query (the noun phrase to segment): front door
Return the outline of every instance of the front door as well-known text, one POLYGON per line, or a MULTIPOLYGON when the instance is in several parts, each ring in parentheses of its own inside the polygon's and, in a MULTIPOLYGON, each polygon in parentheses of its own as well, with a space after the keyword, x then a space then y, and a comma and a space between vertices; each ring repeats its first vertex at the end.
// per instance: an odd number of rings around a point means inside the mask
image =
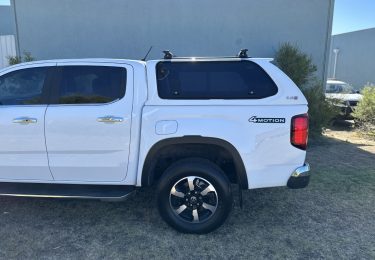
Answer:
POLYGON ((46 110, 46 143, 48 152, 50 169, 55 181, 90 182, 117 182, 125 179, 127 171, 130 141, 131 117, 133 97, 133 79, 132 67, 124 64, 94 63, 59 63, 57 67, 58 74, 52 93, 52 103, 46 110))
POLYGON ((56 63, 43 63, 45 64, 20 66, 16 69, 11 69, 0 75, 0 181, 22 180, 26 181, 53 180, 48 165, 47 151, 46 151, 44 131, 44 118, 47 106, 46 90, 47 80, 47 73, 56 63))

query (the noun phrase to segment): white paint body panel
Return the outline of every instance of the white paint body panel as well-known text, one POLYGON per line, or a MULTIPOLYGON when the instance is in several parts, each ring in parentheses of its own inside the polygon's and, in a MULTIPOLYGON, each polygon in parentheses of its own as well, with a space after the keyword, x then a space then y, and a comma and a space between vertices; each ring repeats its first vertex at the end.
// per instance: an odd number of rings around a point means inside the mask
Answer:
POLYGON ((47 151, 46 151, 44 135, 44 115, 47 106, 15 106, 17 107, 10 106, 0 107, 0 134, 1 138, 0 153, 0 180, 10 180, 14 179, 21 180, 52 180, 48 165, 47 151), (18 124, 12 122, 14 118, 24 117, 35 118, 38 122, 29 124, 18 124))
POLYGON ((147 153, 154 144, 167 137, 149 133, 147 130, 153 127, 157 120, 174 118, 178 123, 178 132, 167 136, 169 138, 195 135, 205 137, 210 137, 222 139, 230 143, 238 150, 243 161, 248 175, 249 188, 256 188, 278 186, 285 186, 289 177, 296 167, 303 165, 305 158, 305 152, 298 149, 290 144, 290 120, 293 115, 306 113, 306 106, 301 105, 299 106, 277 106, 273 107, 261 106, 239 106, 235 107, 217 106, 177 106, 167 107, 145 106, 144 111, 141 145, 141 162, 145 159, 147 153), (248 119, 253 115, 260 117, 279 117, 286 118, 286 124, 257 124, 248 122, 248 119))
MULTIPOLYGON (((142 117, 141 142, 137 186, 141 185, 142 166, 151 147, 158 142, 166 138, 172 138, 195 135, 222 139, 232 144, 238 151, 244 163, 247 174, 249 189, 280 186, 285 186, 292 172, 304 163, 306 152, 292 146, 290 142, 290 130, 291 118, 296 115, 307 113, 307 101, 296 85, 282 72, 267 59, 249 59, 262 67, 271 77, 279 89, 276 95, 264 99, 242 100, 164 100, 159 98, 157 91, 155 66, 159 61, 147 61, 148 88, 149 96, 144 109, 142 117), (176 133, 165 136, 150 133, 149 129, 153 127, 159 120, 175 120, 178 124, 178 129, 176 133), (253 116, 268 118, 286 118, 286 123, 259 124, 247 121, 253 116)), ((171 62, 187 61, 190 59, 178 59, 171 62)), ((240 60, 236 58, 224 60, 240 60)))
POLYGON ((177 121, 173 120, 163 120, 156 122, 155 131, 155 133, 158 135, 167 135, 174 134, 176 133, 178 129, 178 125, 177 121))
POLYGON ((126 93, 122 99, 106 104, 49 105, 46 112, 45 130, 46 132, 46 144, 48 153, 50 169, 55 181, 119 182, 126 178, 128 164, 130 141, 130 135, 132 120, 131 116, 133 100, 133 68, 129 65, 123 64, 92 62, 60 62, 56 66, 64 66, 69 65, 125 67, 127 71, 126 93), (97 118, 111 116, 121 118, 123 122, 108 123, 98 122, 97 118))
MULTIPOLYGON (((53 61, 59 63, 69 62, 84 63, 104 63, 110 66, 125 66, 128 70, 128 81, 125 99, 102 105, 67 105, 61 106, 49 105, 46 112, 46 144, 50 161, 49 166, 55 179, 13 179, 12 181, 28 182, 118 184, 141 186, 142 171, 145 159, 152 146, 164 139, 194 135, 222 139, 232 144, 238 151, 244 163, 247 173, 249 188, 285 186, 292 172, 304 163, 306 152, 294 147, 290 143, 290 120, 295 115, 307 113, 307 102, 297 86, 283 73, 266 59, 249 59, 260 65, 270 76, 278 86, 279 92, 272 97, 256 100, 164 100, 159 98, 157 92, 155 67, 158 61, 147 62, 124 60, 92 59, 88 60, 53 61), (120 116, 124 118, 124 123, 108 125, 95 121, 97 117, 107 115, 120 116), (278 118, 285 118, 285 123, 253 123, 248 121, 251 116, 278 118)), ((44 148, 36 145, 29 148, 36 150, 44 148)), ((187 61, 185 60, 173 60, 172 62, 187 61)), ((25 167, 30 163, 25 161, 25 167)), ((235 58, 226 60, 240 60, 235 58)))
MULTIPOLYGON (((4 106, 0 105, 0 181, 51 181, 52 177, 49 170, 47 153, 45 144, 44 129, 44 118, 47 105, 8 105, 4 106), (24 117, 35 118, 38 122, 29 124, 23 124, 13 123, 13 119, 24 117)), ((28 68, 50 66, 55 66, 55 62, 41 62, 36 64, 26 65, 22 64, 4 69, 0 71, 0 77, 7 73, 21 69, 28 68)))

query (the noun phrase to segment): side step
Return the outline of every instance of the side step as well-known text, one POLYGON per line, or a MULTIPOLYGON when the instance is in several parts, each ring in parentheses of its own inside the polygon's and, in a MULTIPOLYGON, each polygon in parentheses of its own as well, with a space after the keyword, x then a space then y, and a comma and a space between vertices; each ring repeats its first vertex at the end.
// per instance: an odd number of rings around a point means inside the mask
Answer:
POLYGON ((136 190, 134 186, 118 185, 89 185, 67 184, 57 184, 23 183, 6 183, 2 182, 0 185, 0 196, 27 197, 52 198, 60 198, 83 199, 115 200, 123 200, 136 190))

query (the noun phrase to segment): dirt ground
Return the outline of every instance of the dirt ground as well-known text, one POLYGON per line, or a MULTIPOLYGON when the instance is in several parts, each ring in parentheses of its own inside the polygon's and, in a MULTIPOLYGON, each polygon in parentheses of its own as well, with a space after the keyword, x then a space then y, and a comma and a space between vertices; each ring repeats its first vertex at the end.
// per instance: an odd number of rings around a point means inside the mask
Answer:
POLYGON ((325 132, 325 136, 347 142, 358 146, 358 148, 362 149, 371 153, 375 154, 375 140, 368 138, 362 134, 362 133, 355 130, 351 130, 350 128, 341 126, 342 127, 337 127, 333 129, 327 129, 325 132))
POLYGON ((181 259, 206 258, 225 259, 285 259, 314 259, 318 258, 339 259, 375 259, 375 143, 362 139, 351 132, 331 130, 326 132, 326 137, 312 142, 308 150, 307 159, 312 167, 312 175, 309 187, 299 190, 279 188, 244 191, 244 209, 235 206, 231 215, 224 225, 215 232, 205 235, 187 235, 176 232, 161 220, 155 207, 155 197, 152 189, 141 189, 137 195, 122 203, 76 200, 61 200, 10 198, 0 198, 0 259, 7 259, 181 259))

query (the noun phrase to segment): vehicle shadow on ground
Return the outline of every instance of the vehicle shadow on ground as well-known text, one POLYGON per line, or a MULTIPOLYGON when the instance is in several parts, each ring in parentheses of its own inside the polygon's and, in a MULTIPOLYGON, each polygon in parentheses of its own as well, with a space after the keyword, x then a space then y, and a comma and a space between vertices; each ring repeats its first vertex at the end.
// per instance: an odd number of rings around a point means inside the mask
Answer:
POLYGON ((307 159, 311 163, 312 169, 311 183, 306 189, 296 190, 280 188, 252 190, 243 192, 244 208, 240 210, 237 199, 232 214, 223 226, 216 231, 206 235, 189 235, 176 232, 160 219, 155 204, 155 194, 153 188, 145 188, 138 191, 137 195, 124 202, 103 202, 97 201, 0 198, 0 258, 138 258, 152 258, 177 259, 185 257, 189 259, 196 257, 225 259, 254 257, 263 258, 373 258, 375 253, 373 238, 375 234, 375 155, 360 149, 357 145, 329 138, 322 138, 313 143, 309 149, 307 159))

